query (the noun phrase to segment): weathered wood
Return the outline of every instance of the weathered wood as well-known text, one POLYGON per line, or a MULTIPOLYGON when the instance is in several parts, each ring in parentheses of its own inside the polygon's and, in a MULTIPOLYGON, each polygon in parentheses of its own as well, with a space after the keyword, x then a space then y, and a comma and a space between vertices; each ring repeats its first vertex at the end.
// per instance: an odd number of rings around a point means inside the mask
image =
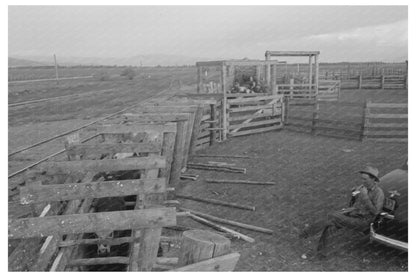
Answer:
POLYGON ((112 197, 134 195, 152 193, 163 193, 166 189, 166 178, 157 178, 159 179, 133 180, 107 181, 99 182, 77 183, 56 184, 50 185, 27 185, 20 190, 20 200, 22 204, 26 204, 50 201, 60 201, 81 199, 88 198, 95 198, 112 197))
POLYGON ((197 154, 199 155, 195 155, 195 157, 202 157, 219 158, 234 158, 249 159, 253 157, 246 155, 220 155, 202 154, 197 154))
POLYGON ((281 118, 273 118, 275 119, 270 119, 259 121, 258 121, 247 123, 240 124, 230 125, 230 130, 239 129, 250 127, 255 127, 264 125, 277 124, 281 125, 281 118))
POLYGON ((287 57, 292 56, 310 56, 319 55, 320 53, 320 51, 266 51, 266 59, 274 56, 283 56, 287 57))
POLYGON ((200 262, 192 264, 182 267, 171 270, 169 271, 184 272, 205 272, 210 271, 208 272, 215 271, 233 271, 239 259, 240 255, 239 253, 231 253, 233 254, 224 255, 200 262))
POLYGON ((231 243, 230 240, 220 235, 204 230, 191 230, 183 232, 182 238, 181 251, 179 256, 178 265, 182 266, 210 259, 219 256, 227 254, 230 252, 230 247, 231 243))
POLYGON ((201 128, 201 123, 203 115, 204 110, 202 106, 199 106, 196 112, 195 117, 192 135, 191 134, 190 148, 189 155, 193 155, 195 152, 195 148, 201 128))
POLYGON ((269 234, 273 234, 273 230, 256 226, 243 223, 235 221, 225 219, 214 216, 200 212, 192 210, 185 208, 181 208, 181 210, 186 211, 203 218, 217 222, 223 223, 234 226, 250 230, 264 233, 269 234))
MULTIPOLYGON (((9 256, 8 259, 8 271, 21 271, 29 268, 31 263, 36 259, 36 254, 35 254, 38 250, 40 246, 41 240, 40 238, 36 238, 26 241, 21 241, 9 256)), ((50 204, 47 204, 43 209, 39 217, 45 217, 48 213, 52 213, 50 204)))
POLYGON ((87 156, 93 154, 105 154, 128 153, 143 153, 160 152, 160 146, 154 143, 131 143, 133 144, 127 143, 101 143, 97 144, 73 144, 67 147, 66 151, 68 156, 76 156, 74 155, 87 156))
POLYGON ((259 128, 251 130, 243 131, 241 131, 234 133, 231 134, 233 137, 245 135, 258 133, 270 131, 281 129, 283 128, 282 124, 278 125, 277 125, 269 127, 259 128))
POLYGON ((165 133, 163 136, 162 149, 161 153, 165 158, 166 156, 166 168, 164 168, 160 169, 160 172, 159 177, 165 177, 166 179, 166 184, 170 183, 170 179, 174 152, 176 134, 174 133, 165 133))
POLYGON ((134 124, 117 125, 105 126, 98 128, 97 129, 97 133, 102 134, 122 134, 135 133, 158 132, 176 132, 176 127, 174 123, 154 124, 146 124, 132 123, 134 124))
POLYGON ((128 120, 130 120, 136 122, 168 122, 185 121, 189 119, 189 115, 186 113, 128 113, 122 115, 128 120))
POLYGON ((210 106, 210 121, 211 123, 210 128, 211 126, 210 135, 210 144, 211 146, 215 144, 216 142, 216 131, 212 129, 215 128, 216 128, 217 120, 217 118, 216 113, 217 115, 216 105, 212 104, 210 106))
POLYGON ((171 168, 171 175, 170 179, 172 188, 173 187, 177 187, 179 183, 180 179, 180 175, 183 163, 185 162, 184 157, 185 153, 184 152, 184 145, 185 137, 184 139, 185 129, 185 123, 183 122, 178 122, 177 125, 177 129, 175 141, 175 147, 174 147, 172 163, 171 168))
POLYGON ((255 181, 243 180, 233 180, 215 179, 206 179, 205 181, 208 183, 225 183, 236 184, 240 184, 259 185, 276 185, 276 183, 274 182, 255 181))
MULTIPOLYGON (((138 242, 139 242, 140 238, 135 238, 128 236, 130 237, 110 238, 104 238, 86 239, 70 240, 60 241, 58 244, 59 247, 70 247, 78 245, 94 245, 102 243, 102 244, 113 245, 120 245, 125 243, 138 242)), ((161 242, 179 242, 181 241, 181 237, 175 237, 161 236, 160 239, 161 242)))
POLYGON ((239 99, 229 99, 228 102, 229 103, 232 105, 246 104, 252 102, 256 102, 260 101, 269 100, 279 99, 283 97, 282 95, 266 95, 264 96, 258 96, 239 99))
MULTIPOLYGON (((130 254, 128 270, 131 271, 150 271, 155 263, 157 255, 162 228, 161 227, 153 226, 153 228, 145 228, 141 230, 132 230, 132 237, 136 238, 140 237, 140 243, 131 243, 130 250, 131 248, 130 254)), ((161 204, 156 201, 148 203, 145 197, 142 205, 140 202, 140 196, 138 195, 136 200, 136 204, 135 209, 145 208, 149 205, 156 204, 161 204)), ((149 179, 154 178, 158 175, 158 171, 153 169, 154 170, 147 170, 144 175, 143 179, 149 179)))
POLYGON ((52 173, 63 172, 70 172, 74 171, 83 172, 92 172, 99 173, 97 172, 116 171, 129 170, 162 168, 166 167, 166 158, 162 156, 157 157, 144 157, 124 159, 93 160, 72 161, 54 162, 46 162, 40 165, 39 168, 42 171, 47 171, 52 173))
POLYGON ((408 118, 408 114, 368 114, 367 117, 371 119, 371 118, 384 119, 406 119, 408 118))
POLYGON ((127 257, 118 256, 114 257, 105 257, 99 258, 79 259, 73 260, 69 262, 67 266, 72 266, 70 267, 79 266, 102 265, 117 264, 128 264, 129 260, 129 258, 127 257))
POLYGON ((186 167, 191 169, 210 170, 215 171, 232 172, 246 174, 246 170, 245 168, 241 168, 225 166, 221 166, 210 164, 204 164, 192 163, 188 163, 186 167))
POLYGON ((19 238, 42 237, 53 235, 58 235, 94 232, 133 229, 169 226, 176 224, 176 214, 174 208, 158 208, 156 209, 109 212, 82 214, 55 216, 51 216, 40 218, 28 218, 13 220, 9 220, 9 238, 19 238))
POLYGON ((195 201, 208 203, 218 205, 226 206, 235 208, 248 210, 255 211, 255 207, 253 206, 246 205, 235 203, 229 202, 213 199, 207 199, 194 196, 176 194, 176 197, 179 198, 191 200, 195 201))
POLYGON ((189 217, 200 223, 204 224, 213 228, 230 234, 237 238, 238 238, 251 243, 255 242, 255 240, 254 239, 250 237, 233 230, 220 225, 200 217, 193 214, 189 214, 191 215, 189 217))

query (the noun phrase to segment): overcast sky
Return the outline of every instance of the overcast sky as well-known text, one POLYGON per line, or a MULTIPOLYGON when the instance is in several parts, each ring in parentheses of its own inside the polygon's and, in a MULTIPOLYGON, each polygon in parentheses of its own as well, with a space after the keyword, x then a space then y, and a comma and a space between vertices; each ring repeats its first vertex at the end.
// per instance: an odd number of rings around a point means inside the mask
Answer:
POLYGON ((23 56, 50 55, 55 52, 59 56, 98 57, 127 57, 136 55, 159 54, 169 54, 208 58, 256 58, 263 59, 265 50, 321 50, 321 61, 402 61, 407 58, 408 44, 407 6, 9 6, 9 56, 23 56))

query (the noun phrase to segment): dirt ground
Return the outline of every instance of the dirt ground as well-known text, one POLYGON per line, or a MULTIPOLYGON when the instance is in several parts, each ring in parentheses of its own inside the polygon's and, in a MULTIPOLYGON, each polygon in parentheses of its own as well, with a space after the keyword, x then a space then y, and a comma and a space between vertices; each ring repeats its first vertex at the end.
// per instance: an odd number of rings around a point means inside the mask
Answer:
MULTIPOLYGON (((351 189, 360 180, 357 171, 367 164, 377 167, 383 175, 394 169, 402 166, 407 156, 407 144, 400 144, 365 142, 337 139, 284 131, 278 131, 232 139, 204 150, 200 153, 218 154, 251 155, 252 159, 232 159, 196 158, 192 160, 201 162, 216 161, 225 161, 247 169, 247 174, 230 173, 196 170, 188 170, 200 175, 199 181, 185 181, 179 193, 251 205, 256 206, 256 211, 249 211, 201 203, 189 200, 180 200, 184 207, 224 218, 267 228, 274 230, 273 236, 234 227, 229 227, 255 238, 255 243, 249 243, 239 240, 232 243, 233 250, 242 254, 235 270, 239 271, 407 271, 407 255, 383 246, 369 243, 368 236, 348 231, 342 232, 333 238, 332 253, 327 260, 321 261, 315 257, 315 249, 318 238, 298 239, 299 232, 308 224, 325 217, 328 213, 347 206, 351 189), (211 184, 203 182, 205 178, 272 181, 277 182, 275 186, 239 185, 235 184, 211 184), (306 259, 301 257, 306 254, 306 259)), ((189 219, 182 219, 180 224, 204 229, 210 229, 189 219)))

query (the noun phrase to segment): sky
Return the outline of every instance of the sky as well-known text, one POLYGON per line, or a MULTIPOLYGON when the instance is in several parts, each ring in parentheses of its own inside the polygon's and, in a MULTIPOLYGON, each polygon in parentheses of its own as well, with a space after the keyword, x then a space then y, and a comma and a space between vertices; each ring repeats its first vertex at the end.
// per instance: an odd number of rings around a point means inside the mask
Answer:
POLYGON ((401 62, 408 58, 408 15, 407 6, 8 6, 8 42, 9 56, 50 56, 52 52, 60 56, 87 57, 125 57, 154 54, 180 55, 210 59, 222 59, 241 58, 264 59, 265 50, 319 50, 321 53, 320 62, 349 61, 372 61, 401 62))

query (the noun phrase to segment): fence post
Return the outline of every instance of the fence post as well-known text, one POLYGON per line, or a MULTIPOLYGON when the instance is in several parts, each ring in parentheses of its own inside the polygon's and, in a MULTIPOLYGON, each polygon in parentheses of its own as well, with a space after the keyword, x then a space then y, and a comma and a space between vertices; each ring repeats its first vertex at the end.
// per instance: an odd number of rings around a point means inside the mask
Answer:
POLYGON ((227 139, 227 105, 226 86, 226 66, 224 63, 221 68, 221 88, 223 95, 223 119, 222 117, 223 123, 223 129, 222 131, 223 135, 222 139, 225 140, 227 139))
POLYGON ((367 130, 369 121, 369 117, 368 117, 370 113, 368 105, 369 105, 370 101, 366 100, 363 107, 362 125, 362 128, 361 141, 364 141, 366 138, 367 134, 367 130))
POLYGON ((319 118, 319 103, 316 99, 315 101, 315 104, 313 113, 312 124, 311 131, 312 135, 316 135, 316 129, 315 124, 316 126, 317 121, 319 118))
POLYGON ((216 125, 216 119, 217 121, 216 114, 216 104, 210 104, 210 112, 211 114, 210 119, 212 122, 210 125, 210 126, 212 129, 210 131, 210 145, 212 145, 216 143, 216 129, 215 131, 216 125))
POLYGON ((358 89, 361 89, 362 87, 362 76, 363 75, 359 74, 358 79, 358 89))
POLYGON ((277 94, 276 87, 276 75, 277 65, 271 65, 271 77, 270 82, 271 80, 271 85, 272 95, 276 95, 277 94))
POLYGON ((201 67, 197 65, 197 92, 198 94, 201 93, 202 81, 201 71, 201 67))
POLYGON ((290 93, 290 99, 293 99, 293 94, 294 86, 293 88, 294 83, 294 79, 292 77, 289 82, 290 82, 290 89, 289 87, 290 93))

